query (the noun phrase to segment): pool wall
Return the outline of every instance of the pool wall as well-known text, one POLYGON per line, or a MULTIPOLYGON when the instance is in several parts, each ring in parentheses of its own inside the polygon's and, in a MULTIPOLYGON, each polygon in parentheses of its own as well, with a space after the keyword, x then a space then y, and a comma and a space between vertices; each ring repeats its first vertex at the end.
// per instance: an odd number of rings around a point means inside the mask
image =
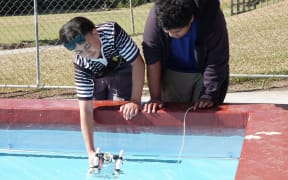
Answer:
MULTIPOLYGON (((245 179, 252 180, 274 179, 281 180, 288 179, 288 104, 242 104, 225 104, 217 108, 206 110, 188 111, 187 117, 190 119, 186 121, 186 127, 199 127, 201 132, 201 127, 211 128, 211 130, 226 128, 245 128, 245 137, 236 174, 235 179, 240 180, 245 179)), ((0 99, 0 127, 13 129, 31 125, 54 125, 58 126, 73 125, 79 127, 79 115, 78 100, 30 99, 0 99)), ((133 127, 153 126, 178 127, 182 127, 184 114, 190 106, 189 104, 168 104, 167 107, 159 111, 155 114, 139 113, 133 120, 127 121, 123 119, 118 109, 123 102, 107 101, 94 101, 94 111, 96 126, 104 126, 116 129, 118 125, 133 127)))

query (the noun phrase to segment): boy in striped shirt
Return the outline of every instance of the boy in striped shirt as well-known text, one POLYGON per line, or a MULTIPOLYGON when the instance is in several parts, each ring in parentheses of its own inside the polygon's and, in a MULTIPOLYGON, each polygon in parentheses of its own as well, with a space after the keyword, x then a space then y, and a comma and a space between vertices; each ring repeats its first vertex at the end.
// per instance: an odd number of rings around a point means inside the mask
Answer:
POLYGON ((75 72, 74 76, 78 99, 79 100, 80 116, 81 129, 89 161, 89 167, 93 167, 93 163, 95 156, 95 149, 93 139, 93 127, 94 123, 93 112, 93 105, 92 100, 124 100, 128 102, 121 106, 120 110, 127 121, 136 116, 140 108, 141 98, 144 80, 144 62, 139 50, 132 38, 115 22, 107 22, 97 25, 90 20, 84 17, 75 17, 62 26, 59 32, 59 37, 65 48, 75 52, 74 64, 75 68, 75 72))

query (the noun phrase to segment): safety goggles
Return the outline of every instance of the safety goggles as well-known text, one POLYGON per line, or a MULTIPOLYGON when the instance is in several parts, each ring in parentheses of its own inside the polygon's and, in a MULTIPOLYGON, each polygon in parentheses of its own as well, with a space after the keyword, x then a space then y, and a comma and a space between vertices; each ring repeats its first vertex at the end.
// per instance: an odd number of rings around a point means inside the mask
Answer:
POLYGON ((80 34, 78 35, 73 39, 70 41, 66 43, 64 43, 64 47, 67 49, 72 51, 73 50, 76 48, 76 43, 79 44, 83 44, 85 42, 85 38, 84 35, 80 34))

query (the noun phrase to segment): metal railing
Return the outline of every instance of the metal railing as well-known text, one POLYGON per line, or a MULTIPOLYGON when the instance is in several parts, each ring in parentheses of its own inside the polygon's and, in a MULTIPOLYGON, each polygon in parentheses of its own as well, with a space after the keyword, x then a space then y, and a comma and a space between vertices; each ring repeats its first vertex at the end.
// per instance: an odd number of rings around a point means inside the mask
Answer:
POLYGON ((268 6, 269 4, 273 4, 283 0, 231 0, 231 17, 232 15, 236 15, 242 13, 243 13, 260 8, 264 6, 268 6))
MULTIPOLYGON (((141 50, 142 36, 146 19, 151 6, 150 1, 140 0, 129 0, 129 2, 121 0, 87 0, 83 1, 67 0, 57 0, 45 1, 46 5, 40 0, 33 0, 33 3, 27 4, 21 0, 0 0, 0 21, 1 25, 0 32, 0 60, 2 67, 0 71, 0 87, 5 88, 25 88, 70 89, 74 87, 72 57, 71 52, 66 51, 58 42, 58 31, 62 24, 75 16, 85 16, 93 20, 96 24, 105 21, 117 21, 132 37, 141 50), (60 7, 68 7, 69 1, 71 9, 65 9, 60 7), (42 3, 40 7, 38 3, 42 3), (82 3, 83 6, 78 5, 82 3)), ((288 52, 287 35, 287 12, 271 14, 271 9, 267 8, 262 11, 253 12, 252 18, 235 15, 231 16, 227 13, 230 9, 222 10, 225 14, 230 37, 231 57, 230 59, 232 72, 231 77, 260 78, 287 78, 288 66, 279 67, 279 62, 288 61, 283 52, 288 52), (266 34, 259 21, 249 22, 255 19, 262 19, 264 11, 265 15, 265 24, 283 19, 283 22, 277 31, 280 43, 273 43, 273 49, 277 57, 272 59, 274 55, 269 51, 272 55, 263 60, 262 62, 275 61, 275 64, 271 63, 271 72, 275 72, 275 74, 263 74, 261 70, 254 71, 252 69, 260 65, 255 64, 255 67, 248 65, 250 70, 236 70, 237 62, 242 60, 246 53, 251 51, 251 48, 247 48, 245 45, 256 39, 254 43, 258 43, 258 46, 263 43, 261 37, 271 37, 271 34, 266 34), (255 29, 258 22, 259 24, 259 30, 252 33, 247 33, 249 28, 255 29), (239 39, 240 34, 245 34, 245 39, 239 39), (275 52, 280 49, 282 52, 275 52)), ((285 5, 288 9, 287 1, 283 0, 281 5, 274 7, 273 11, 277 12, 277 8, 282 9, 285 5)), ((264 58, 262 53, 270 49, 256 46, 260 52, 259 59, 264 58)), ((230 0, 221 0, 222 4, 230 0)), ((258 53, 250 53, 254 57, 258 53)), ((245 57, 248 59, 252 57, 245 57)))

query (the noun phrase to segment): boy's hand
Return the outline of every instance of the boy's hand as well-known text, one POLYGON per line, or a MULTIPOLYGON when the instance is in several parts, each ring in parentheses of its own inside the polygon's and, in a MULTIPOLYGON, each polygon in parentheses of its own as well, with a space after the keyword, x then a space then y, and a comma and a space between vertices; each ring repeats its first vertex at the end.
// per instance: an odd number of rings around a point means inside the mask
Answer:
POLYGON ((127 120, 130 120, 131 119, 138 114, 139 108, 140 107, 139 104, 133 102, 129 102, 125 104, 120 107, 120 112, 124 113, 123 114, 123 118, 127 120))
POLYGON ((201 99, 200 99, 194 103, 194 105, 193 110, 200 109, 205 109, 212 108, 214 106, 214 102, 209 100, 201 99))
POLYGON ((95 157, 95 153, 96 152, 92 151, 88 154, 88 165, 89 163, 88 171, 90 174, 94 173, 95 169, 94 167, 96 165, 94 164, 96 156, 95 157))
POLYGON ((145 103, 143 111, 149 113, 154 113, 158 110, 156 109, 160 109, 164 107, 164 105, 162 101, 158 100, 152 100, 147 103, 145 103))

